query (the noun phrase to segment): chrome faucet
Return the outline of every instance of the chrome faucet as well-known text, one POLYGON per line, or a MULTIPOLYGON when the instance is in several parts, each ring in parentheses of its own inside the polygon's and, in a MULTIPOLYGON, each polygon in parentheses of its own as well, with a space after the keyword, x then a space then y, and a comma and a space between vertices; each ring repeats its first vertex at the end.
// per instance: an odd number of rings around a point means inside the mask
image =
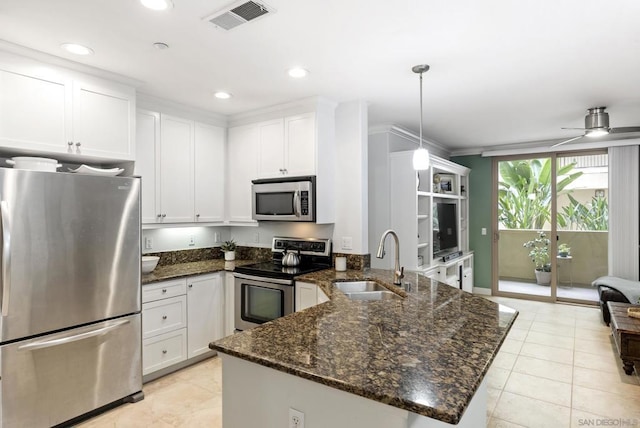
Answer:
POLYGON ((404 276, 403 272, 405 268, 400 267, 399 256, 399 240, 397 234, 391 229, 384 232, 380 240, 380 241, 376 256, 377 258, 382 259, 385 254, 384 245, 386 237, 390 234, 394 237, 395 243, 395 258, 394 279, 393 284, 401 286, 401 281, 404 276))

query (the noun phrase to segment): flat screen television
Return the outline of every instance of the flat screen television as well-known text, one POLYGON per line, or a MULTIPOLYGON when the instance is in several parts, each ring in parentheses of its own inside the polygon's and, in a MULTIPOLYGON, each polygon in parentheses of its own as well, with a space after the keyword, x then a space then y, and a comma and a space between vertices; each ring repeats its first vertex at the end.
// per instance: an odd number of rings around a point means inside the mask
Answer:
POLYGON ((457 232, 458 220, 457 222, 456 207, 456 203, 438 202, 433 204, 433 253, 434 257, 441 256, 453 251, 457 250, 458 243, 457 232))

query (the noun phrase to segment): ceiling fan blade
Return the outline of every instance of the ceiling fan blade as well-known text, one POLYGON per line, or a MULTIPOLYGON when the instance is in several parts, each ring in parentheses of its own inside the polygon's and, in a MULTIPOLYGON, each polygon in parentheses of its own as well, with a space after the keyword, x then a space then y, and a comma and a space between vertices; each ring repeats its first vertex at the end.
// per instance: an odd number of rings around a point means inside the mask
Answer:
POLYGON ((565 144, 570 142, 584 137, 584 135, 579 135, 581 136, 574 137, 567 140, 562 141, 551 146, 551 148, 554 148, 565 144))
POLYGON ((612 128, 610 129, 610 133, 625 133, 636 132, 640 132, 640 126, 635 126, 637 127, 622 127, 612 128))

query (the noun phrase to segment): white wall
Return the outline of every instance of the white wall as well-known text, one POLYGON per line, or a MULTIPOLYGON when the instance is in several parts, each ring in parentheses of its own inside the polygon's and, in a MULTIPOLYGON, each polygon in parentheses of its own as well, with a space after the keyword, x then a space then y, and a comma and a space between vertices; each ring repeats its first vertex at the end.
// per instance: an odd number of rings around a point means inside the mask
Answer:
POLYGON ((359 100, 340 104, 336 109, 336 185, 335 194, 336 220, 333 234, 334 246, 334 252, 353 254, 369 254, 368 231, 368 166, 367 162, 368 136, 367 132, 368 120, 367 104, 363 101, 359 100), (344 238, 351 238, 351 248, 346 248, 343 244, 344 238))

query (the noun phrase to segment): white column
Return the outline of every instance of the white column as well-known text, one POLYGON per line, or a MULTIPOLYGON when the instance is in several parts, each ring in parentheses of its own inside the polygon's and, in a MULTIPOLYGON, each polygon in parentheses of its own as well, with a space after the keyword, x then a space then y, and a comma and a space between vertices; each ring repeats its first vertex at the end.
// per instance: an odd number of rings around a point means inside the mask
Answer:
POLYGON ((336 162, 335 203, 336 210, 335 227, 333 237, 334 243, 333 252, 353 254, 365 254, 369 252, 368 237, 368 135, 367 131, 368 121, 368 113, 366 101, 353 101, 339 104, 335 111, 336 162), (351 238, 351 249, 344 248, 343 238, 351 238))
POLYGON ((615 276, 631 280, 639 280, 639 223, 640 219, 639 208, 639 193, 640 189, 639 182, 640 177, 639 168, 639 147, 635 146, 609 147, 609 248, 609 274, 615 276))

